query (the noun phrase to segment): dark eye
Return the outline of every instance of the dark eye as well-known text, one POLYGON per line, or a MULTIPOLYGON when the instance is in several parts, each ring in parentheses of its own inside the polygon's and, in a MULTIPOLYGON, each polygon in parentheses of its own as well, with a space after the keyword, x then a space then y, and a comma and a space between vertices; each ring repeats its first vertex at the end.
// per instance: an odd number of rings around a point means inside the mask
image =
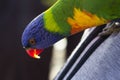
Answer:
POLYGON ((32 37, 29 41, 29 42, 31 45, 35 45, 36 43, 35 39, 33 38, 32 37))

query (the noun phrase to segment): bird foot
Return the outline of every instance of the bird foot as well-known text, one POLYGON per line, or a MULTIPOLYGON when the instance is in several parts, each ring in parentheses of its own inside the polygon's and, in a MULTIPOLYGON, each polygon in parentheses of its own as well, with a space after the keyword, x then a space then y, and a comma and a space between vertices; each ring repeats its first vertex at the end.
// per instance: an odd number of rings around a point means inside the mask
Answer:
POLYGON ((113 33, 118 33, 120 30, 120 22, 111 22, 113 23, 109 23, 108 22, 107 27, 104 28, 102 32, 97 35, 101 36, 105 36, 109 35, 113 33))

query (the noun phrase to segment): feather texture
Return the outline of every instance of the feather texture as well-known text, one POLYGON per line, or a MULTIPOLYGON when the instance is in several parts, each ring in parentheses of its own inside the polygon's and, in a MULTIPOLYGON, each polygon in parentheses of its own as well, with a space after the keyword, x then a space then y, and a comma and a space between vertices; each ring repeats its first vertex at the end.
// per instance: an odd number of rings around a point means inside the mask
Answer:
POLYGON ((56 42, 63 38, 79 32, 86 29, 86 28, 90 28, 96 26, 102 25, 107 23, 117 18, 120 18, 120 9, 119 4, 120 6, 120 0, 58 0, 54 5, 44 12, 37 17, 28 24, 26 29, 24 31, 22 37, 22 43, 23 47, 27 48, 27 51, 30 56, 34 57, 39 58, 39 54, 38 52, 42 52, 44 48, 46 48, 52 45, 56 42), (32 49, 28 49, 29 48, 33 48, 32 49), (34 52, 35 50, 36 52, 34 52))

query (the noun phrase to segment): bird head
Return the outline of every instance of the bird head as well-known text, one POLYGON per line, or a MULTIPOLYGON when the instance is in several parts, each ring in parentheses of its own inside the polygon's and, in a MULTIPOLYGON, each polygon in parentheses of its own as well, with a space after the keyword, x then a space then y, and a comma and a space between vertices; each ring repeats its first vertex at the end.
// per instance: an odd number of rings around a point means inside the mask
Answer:
POLYGON ((40 58, 39 54, 40 56, 40 53, 42 53, 44 49, 52 45, 56 42, 62 38, 64 37, 62 36, 57 33, 53 33, 48 30, 45 29, 45 26, 44 13, 43 13, 39 15, 28 24, 24 31, 22 35, 22 44, 29 56, 31 56, 31 57, 39 59, 40 58))

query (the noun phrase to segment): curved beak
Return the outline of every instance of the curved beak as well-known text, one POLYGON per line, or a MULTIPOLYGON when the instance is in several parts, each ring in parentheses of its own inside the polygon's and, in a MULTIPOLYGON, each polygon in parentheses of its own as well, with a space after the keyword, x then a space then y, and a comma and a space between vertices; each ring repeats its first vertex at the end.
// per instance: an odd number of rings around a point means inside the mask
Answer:
POLYGON ((39 53, 40 55, 43 51, 43 49, 37 49, 29 48, 27 49, 26 50, 27 54, 33 58, 40 59, 39 53))

